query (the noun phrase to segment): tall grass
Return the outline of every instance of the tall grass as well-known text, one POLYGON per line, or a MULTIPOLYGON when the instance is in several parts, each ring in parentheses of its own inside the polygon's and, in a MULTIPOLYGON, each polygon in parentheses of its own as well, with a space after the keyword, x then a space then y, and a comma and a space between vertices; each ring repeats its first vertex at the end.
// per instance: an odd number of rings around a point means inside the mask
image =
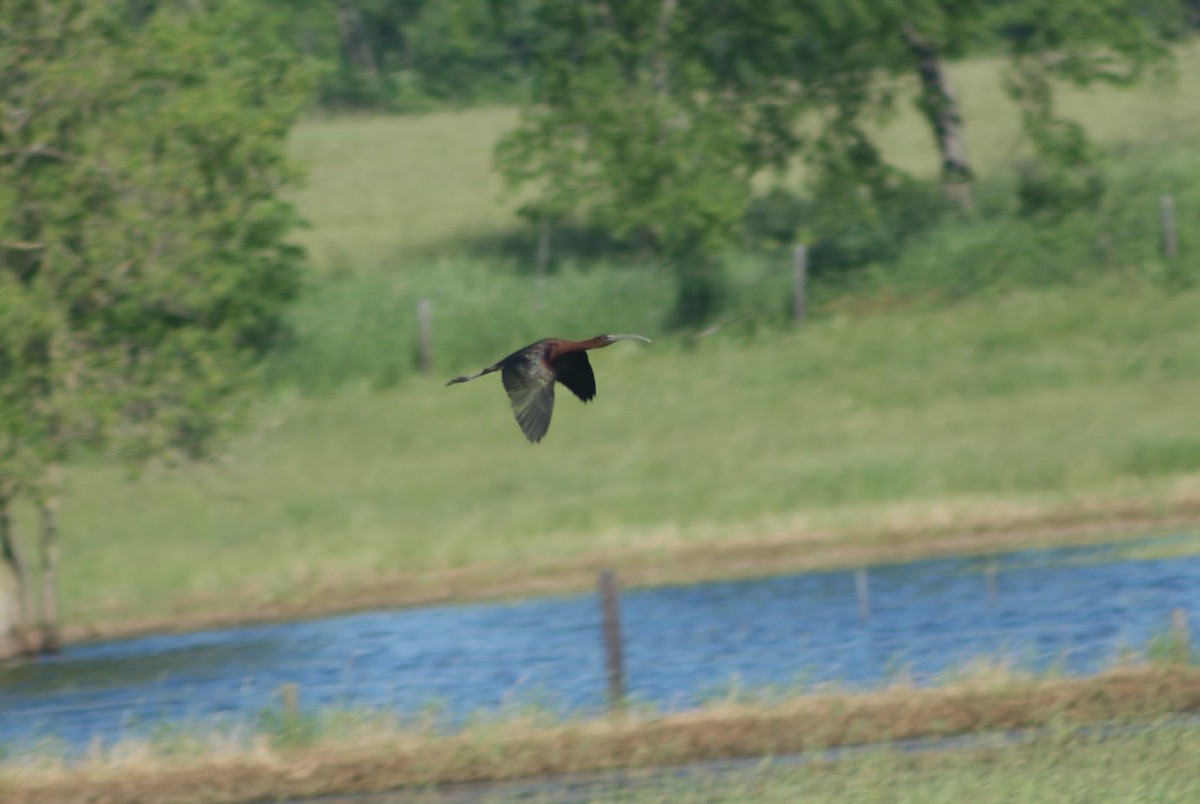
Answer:
POLYGON ((322 281, 293 309, 294 342, 277 355, 268 372, 275 384, 294 385, 306 391, 327 391, 358 380, 376 388, 386 388, 414 374, 418 365, 416 307, 421 298, 431 301, 434 358, 440 370, 447 371, 498 358, 552 332, 585 337, 607 331, 659 333, 661 326, 658 310, 670 307, 672 288, 670 276, 661 270, 605 265, 585 269, 566 267, 551 280, 540 284, 507 266, 469 257, 435 259, 417 269, 392 276, 351 277, 322 281))

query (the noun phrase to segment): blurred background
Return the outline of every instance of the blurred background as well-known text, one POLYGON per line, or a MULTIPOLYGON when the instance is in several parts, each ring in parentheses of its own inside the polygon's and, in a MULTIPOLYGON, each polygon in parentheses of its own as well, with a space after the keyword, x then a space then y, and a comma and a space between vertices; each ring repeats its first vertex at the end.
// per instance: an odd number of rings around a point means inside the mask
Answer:
POLYGON ((0 5, 0 653, 50 653, 88 637, 167 631, 420 603, 588 591, 598 569, 615 569, 630 586, 704 581, 1185 530, 1200 518, 1199 331, 1200 7, 1192 0, 677 2, 494 0, 71 0, 0 5), (599 395, 586 408, 562 393, 550 433, 537 447, 524 442, 497 380, 442 387, 540 337, 585 338, 602 332, 639 332, 655 340, 593 352, 599 395))

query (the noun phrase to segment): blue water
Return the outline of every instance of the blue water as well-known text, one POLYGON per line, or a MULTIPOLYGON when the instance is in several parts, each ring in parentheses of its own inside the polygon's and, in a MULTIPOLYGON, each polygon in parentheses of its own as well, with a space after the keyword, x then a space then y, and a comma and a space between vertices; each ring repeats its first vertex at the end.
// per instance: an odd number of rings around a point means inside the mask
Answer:
MULTIPOLYGON (((1132 561, 1110 548, 1093 546, 1013 553, 989 558, 941 559, 869 568, 870 615, 861 618, 854 573, 842 571, 625 591, 620 599, 629 696, 669 710, 693 706, 735 684, 746 687, 832 681, 851 687, 871 686, 902 672, 922 684, 980 657, 1009 660, 1033 670, 1055 665, 1072 674, 1093 673, 1165 630, 1172 609, 1187 610, 1191 622, 1200 621, 1200 556, 1132 561), (995 567, 995 599, 988 596, 983 569, 995 567)), ((405 715, 435 712, 447 721, 529 703, 560 712, 595 712, 603 708, 605 689, 599 608, 593 595, 509 603, 447 606, 345 615, 320 620, 71 645, 59 656, 0 671, 0 743, 22 749, 49 737, 74 747, 143 735, 170 723, 189 726, 245 721, 278 704, 281 684, 296 683, 303 712, 332 707, 385 707, 405 715)))

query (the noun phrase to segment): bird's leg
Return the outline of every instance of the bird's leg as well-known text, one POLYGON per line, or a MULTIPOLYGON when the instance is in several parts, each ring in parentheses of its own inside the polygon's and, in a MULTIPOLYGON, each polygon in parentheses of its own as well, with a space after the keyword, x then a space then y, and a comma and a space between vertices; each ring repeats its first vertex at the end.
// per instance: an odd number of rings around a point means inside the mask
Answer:
POLYGON ((460 376, 450 380, 445 384, 448 386, 454 384, 466 382, 499 370, 502 366, 498 363, 473 374, 460 376))

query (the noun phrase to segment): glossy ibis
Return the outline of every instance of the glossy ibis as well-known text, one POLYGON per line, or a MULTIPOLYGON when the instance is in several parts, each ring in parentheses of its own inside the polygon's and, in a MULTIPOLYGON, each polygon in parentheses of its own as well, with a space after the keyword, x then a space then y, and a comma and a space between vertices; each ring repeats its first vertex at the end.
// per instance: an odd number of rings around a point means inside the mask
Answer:
POLYGON ((620 340, 639 340, 649 343, 650 339, 639 335, 610 335, 604 334, 581 341, 550 338, 540 340, 520 349, 479 372, 450 379, 447 385, 465 382, 500 370, 502 383, 510 399, 516 420, 529 441, 537 443, 548 430, 554 403, 554 386, 556 379, 584 402, 590 401, 596 394, 595 379, 586 351, 601 348, 620 340))

